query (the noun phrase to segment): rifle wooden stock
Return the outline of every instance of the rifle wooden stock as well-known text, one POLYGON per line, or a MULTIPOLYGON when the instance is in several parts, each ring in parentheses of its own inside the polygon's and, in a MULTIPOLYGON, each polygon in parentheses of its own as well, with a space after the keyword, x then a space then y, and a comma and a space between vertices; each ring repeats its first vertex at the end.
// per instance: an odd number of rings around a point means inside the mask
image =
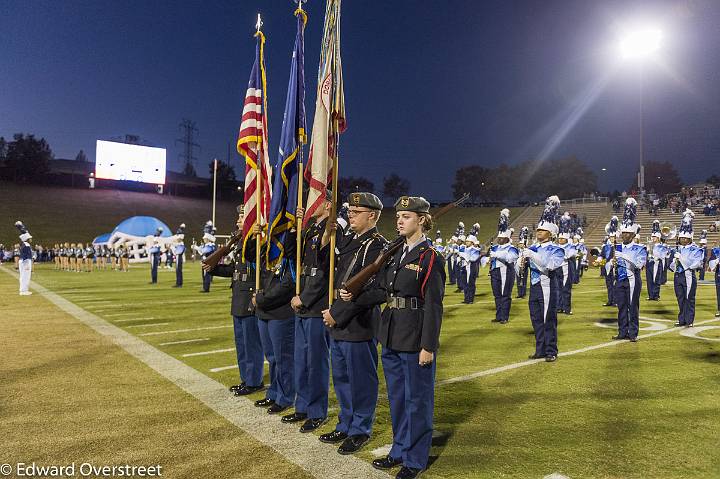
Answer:
POLYGON ((211 267, 211 268, 215 268, 219 262, 222 258, 230 253, 234 245, 242 238, 242 234, 238 233, 233 235, 227 244, 219 248, 204 260, 203 259, 202 263, 211 267))
MULTIPOLYGON (((384 247, 382 254, 377 257, 374 262, 366 266, 354 276, 344 283, 343 288, 355 297, 359 295, 363 288, 381 268, 395 253, 405 242, 405 238, 400 236, 384 247)), ((454 202, 444 206, 432 215, 434 219, 437 219, 469 198, 469 194, 465 193, 461 198, 454 202)))

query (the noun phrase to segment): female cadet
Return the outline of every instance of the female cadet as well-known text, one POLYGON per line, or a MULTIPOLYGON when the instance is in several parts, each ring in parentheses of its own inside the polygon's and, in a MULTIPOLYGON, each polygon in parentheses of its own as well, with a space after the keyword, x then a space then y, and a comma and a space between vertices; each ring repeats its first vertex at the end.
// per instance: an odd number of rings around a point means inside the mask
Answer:
MULTIPOLYGON (((417 477, 427 466, 432 439, 436 361, 443 310, 445 274, 442 256, 433 248, 425 233, 433 229, 428 203, 424 198, 403 196, 395 203, 398 233, 405 238, 403 246, 378 273, 372 285, 355 300, 360 304, 387 304, 382 314, 376 339, 382 344, 382 361, 390 406, 393 434, 392 448, 386 457, 373 461, 373 466, 379 469, 388 469, 402 464, 396 479, 411 479, 417 477)), ((342 291, 343 300, 353 300, 349 293, 342 291)))

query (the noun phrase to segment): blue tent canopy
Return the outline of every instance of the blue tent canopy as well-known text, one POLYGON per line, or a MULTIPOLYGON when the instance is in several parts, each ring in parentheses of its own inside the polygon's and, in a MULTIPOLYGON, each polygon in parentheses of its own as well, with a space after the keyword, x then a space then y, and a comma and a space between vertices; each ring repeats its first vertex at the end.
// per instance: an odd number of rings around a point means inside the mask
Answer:
POLYGON ((111 233, 106 233, 96 237, 96 238, 92 240, 93 245, 108 243, 106 242, 110 239, 111 233))
POLYGON ((124 220, 116 226, 111 234, 120 233, 124 233, 129 235, 142 237, 147 236, 153 236, 159 227, 163 227, 162 237, 168 237, 172 236, 170 229, 167 225, 155 217, 145 216, 134 216, 124 220))

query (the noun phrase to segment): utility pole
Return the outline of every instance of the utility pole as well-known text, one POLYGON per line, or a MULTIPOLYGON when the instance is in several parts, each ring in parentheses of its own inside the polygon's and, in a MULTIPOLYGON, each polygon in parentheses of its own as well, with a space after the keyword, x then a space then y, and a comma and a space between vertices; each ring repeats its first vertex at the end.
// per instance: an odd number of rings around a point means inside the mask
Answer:
POLYGON ((176 144, 180 142, 183 146, 183 151, 177 156, 182 160, 184 160, 184 166, 183 173, 193 176, 196 176, 196 172, 193 161, 198 159, 194 154, 194 148, 200 149, 200 145, 195 142, 195 136, 199 133, 195 123, 188 119, 183 119, 179 126, 182 136, 183 137, 176 140, 176 144))

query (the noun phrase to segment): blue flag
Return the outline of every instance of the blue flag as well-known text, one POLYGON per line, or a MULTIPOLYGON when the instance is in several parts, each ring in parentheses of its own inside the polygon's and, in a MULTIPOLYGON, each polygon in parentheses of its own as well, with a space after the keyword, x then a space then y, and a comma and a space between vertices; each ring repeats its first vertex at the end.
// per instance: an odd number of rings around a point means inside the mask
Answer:
POLYGON ((267 251, 267 264, 269 268, 276 266, 285 257, 284 242, 288 231, 296 225, 295 213, 297 208, 298 180, 298 156, 303 145, 306 141, 305 127, 306 123, 304 102, 305 98, 304 65, 304 30, 307 19, 305 12, 299 7, 295 12, 297 19, 297 33, 292 57, 289 83, 283 120, 278 160, 274 167, 272 200, 269 218, 269 247, 267 251))

